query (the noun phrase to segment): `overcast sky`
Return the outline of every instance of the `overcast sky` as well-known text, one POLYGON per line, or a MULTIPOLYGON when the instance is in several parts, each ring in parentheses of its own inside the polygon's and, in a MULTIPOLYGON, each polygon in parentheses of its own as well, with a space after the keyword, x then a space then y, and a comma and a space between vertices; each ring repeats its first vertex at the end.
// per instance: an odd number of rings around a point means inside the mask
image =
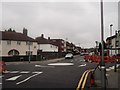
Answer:
MULTIPOLYGON (((100 38, 101 32, 100 34, 101 28, 100 23, 100 2, 56 2, 53 0, 51 1, 53 2, 2 2, 2 30, 4 30, 10 28, 10 27, 16 30, 16 32, 22 32, 23 27, 27 28, 29 30, 28 35, 33 38, 40 36, 42 34, 46 35, 45 36, 45 38, 51 37, 53 39, 58 38, 66 40, 66 39, 71 42, 82 47, 95 47, 95 41, 101 41, 101 36, 100 38)), ((109 35, 110 37, 110 24, 113 24, 113 31, 112 29, 113 36, 118 27, 118 2, 104 2, 104 39, 106 39, 109 35)))

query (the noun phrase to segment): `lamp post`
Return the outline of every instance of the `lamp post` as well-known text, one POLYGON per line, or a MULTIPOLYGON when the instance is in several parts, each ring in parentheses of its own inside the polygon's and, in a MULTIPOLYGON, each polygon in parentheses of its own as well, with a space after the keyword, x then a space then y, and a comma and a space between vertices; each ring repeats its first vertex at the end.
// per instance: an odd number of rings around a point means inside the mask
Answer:
POLYGON ((30 40, 28 43, 29 55, 29 64, 31 60, 30 55, 31 54, 30 51, 30 40))
MULTIPOLYGON (((110 24, 110 37, 112 37, 112 28, 113 24, 110 24)), ((110 48, 112 49, 112 38, 111 41, 110 48)), ((111 57, 112 55, 112 50, 111 51, 111 57)))
POLYGON ((102 46, 101 44, 102 48, 102 58, 100 66, 101 70, 101 83, 102 81, 101 85, 102 83, 102 88, 105 89, 106 89, 106 79, 105 77, 106 73, 105 69, 106 71, 106 69, 104 61, 104 39, 103 41, 104 37, 104 29, 103 16, 103 0, 101 0, 100 4, 101 6, 101 42, 102 46))

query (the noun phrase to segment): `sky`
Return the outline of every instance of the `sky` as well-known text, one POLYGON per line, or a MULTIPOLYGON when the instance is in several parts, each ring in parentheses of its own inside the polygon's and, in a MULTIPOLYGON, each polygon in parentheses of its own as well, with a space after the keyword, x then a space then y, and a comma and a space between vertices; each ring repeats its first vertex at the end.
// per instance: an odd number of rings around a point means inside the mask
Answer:
MULTIPOLYGON (((32 0, 30 1, 27 0, 27 2, 21 1, 18 2, 14 0, 10 2, 6 1, 8 0, 3 0, 1 4, 0 3, 0 7, 2 7, 2 12, 0 12, 2 15, 1 20, 2 18, 2 31, 6 30, 4 29, 12 28, 16 30, 16 32, 22 32, 22 31, 24 27, 28 29, 28 35, 33 38, 40 36, 42 35, 40 34, 44 34, 45 38, 51 37, 49 38, 54 39, 63 39, 68 41, 71 42, 76 45, 80 45, 83 48, 88 48, 95 47, 95 41, 101 42, 101 17, 100 6, 100 2, 94 2, 96 1, 91 2, 90 0, 84 1, 86 2, 80 1, 71 1, 73 0, 68 1, 64 1, 62 0, 57 2, 56 0, 50 0, 39 2, 35 1, 33 2, 32 0)), ((110 36, 110 24, 113 24, 112 33, 114 36, 115 30, 118 30, 118 2, 116 1, 112 1, 110 2, 105 2, 103 3, 104 7, 104 14, 104 40, 106 40, 106 38, 110 36)))

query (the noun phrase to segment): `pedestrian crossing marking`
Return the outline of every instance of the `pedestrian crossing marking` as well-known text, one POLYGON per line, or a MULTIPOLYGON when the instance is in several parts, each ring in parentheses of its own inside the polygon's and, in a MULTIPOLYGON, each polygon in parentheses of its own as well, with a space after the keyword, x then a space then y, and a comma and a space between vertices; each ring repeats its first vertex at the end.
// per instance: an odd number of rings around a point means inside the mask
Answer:
POLYGON ((16 76, 6 79, 8 81, 13 81, 17 79, 23 75, 19 75, 17 76, 16 76))

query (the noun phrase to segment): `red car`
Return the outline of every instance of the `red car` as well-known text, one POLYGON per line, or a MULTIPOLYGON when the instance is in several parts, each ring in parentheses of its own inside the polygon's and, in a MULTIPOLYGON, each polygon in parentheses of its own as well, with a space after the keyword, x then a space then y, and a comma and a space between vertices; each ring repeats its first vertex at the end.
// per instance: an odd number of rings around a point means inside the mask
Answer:
POLYGON ((2 74, 7 70, 6 65, 4 61, 0 61, 0 74, 2 74))

